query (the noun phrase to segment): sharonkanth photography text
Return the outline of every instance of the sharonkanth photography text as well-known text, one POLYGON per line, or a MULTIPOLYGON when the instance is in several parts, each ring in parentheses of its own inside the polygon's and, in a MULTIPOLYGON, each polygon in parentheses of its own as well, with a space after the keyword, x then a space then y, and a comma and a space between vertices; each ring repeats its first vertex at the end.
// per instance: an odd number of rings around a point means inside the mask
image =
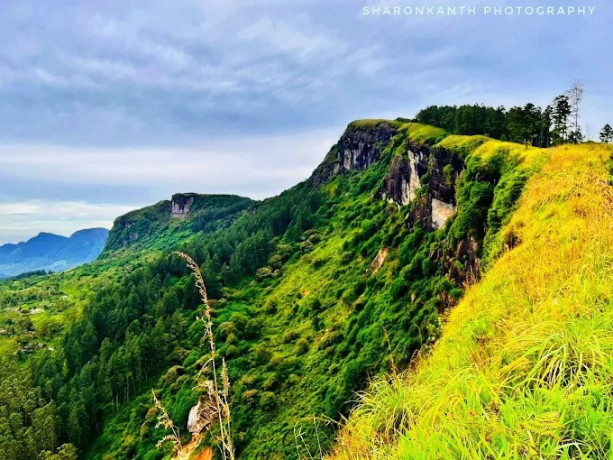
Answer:
POLYGON ((492 6, 488 5, 470 6, 413 6, 409 5, 401 6, 381 6, 362 6, 362 15, 367 16, 475 16, 479 15, 486 16, 593 16, 596 12, 596 6, 548 6, 544 5, 538 6, 492 6))

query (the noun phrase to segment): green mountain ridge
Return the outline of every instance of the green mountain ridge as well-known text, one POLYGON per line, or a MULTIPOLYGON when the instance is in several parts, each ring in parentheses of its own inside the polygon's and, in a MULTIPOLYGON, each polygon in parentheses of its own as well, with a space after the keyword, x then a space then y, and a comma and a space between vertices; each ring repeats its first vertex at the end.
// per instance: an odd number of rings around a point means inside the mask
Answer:
MULTIPOLYGON (((187 444, 192 436, 187 430, 187 418, 204 391, 195 390, 202 364, 207 361, 208 346, 203 341, 202 307, 194 280, 182 260, 169 253, 180 249, 196 260, 201 269, 213 307, 215 338, 219 354, 227 360, 231 390, 232 430, 238 458, 304 458, 329 447, 335 435, 334 423, 350 413, 356 392, 365 388, 371 376, 410 365, 413 356, 428 349, 438 338, 442 314, 460 300, 465 286, 476 281, 510 243, 499 231, 511 217, 527 179, 543 165, 547 155, 538 150, 481 136, 449 136, 443 129, 396 120, 359 120, 351 123, 310 178, 275 197, 258 202, 234 196, 184 194, 117 218, 101 259, 89 267, 92 286, 80 312, 69 324, 56 349, 37 352, 26 363, 32 377, 20 394, 35 394, 35 411, 47 424, 26 414, 19 429, 6 431, 10 417, 0 411, 0 448, 10 458, 23 458, 22 452, 56 451, 65 443, 78 448, 83 458, 161 458, 171 456, 170 442, 160 450, 155 446, 166 434, 157 424, 150 391, 164 404, 187 444)), ((15 385, 13 366, 0 373, 0 404, 15 385)), ((217 427, 201 438, 200 447, 217 443, 217 427)), ((9 401, 18 413, 28 398, 9 401)))
POLYGON ((149 249, 166 249, 177 245, 179 241, 201 231, 209 231, 214 228, 227 224, 235 216, 255 203, 252 199, 231 195, 204 195, 193 193, 174 194, 171 200, 163 200, 154 205, 132 211, 116 219, 110 233, 103 253, 104 257, 115 251, 128 248, 136 250, 149 249))

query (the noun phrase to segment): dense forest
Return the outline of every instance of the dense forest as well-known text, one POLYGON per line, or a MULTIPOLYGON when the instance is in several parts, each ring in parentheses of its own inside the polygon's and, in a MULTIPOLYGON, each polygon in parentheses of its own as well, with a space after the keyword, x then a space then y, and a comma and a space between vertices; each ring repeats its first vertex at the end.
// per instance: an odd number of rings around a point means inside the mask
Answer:
POLYGON ((177 219, 170 201, 118 217, 101 260, 66 274, 38 274, 0 284, 2 364, 0 368, 0 451, 6 459, 165 458, 191 446, 192 452, 220 444, 220 423, 202 432, 187 431, 189 412, 208 396, 200 384, 211 363, 223 361, 227 369, 233 445, 238 458, 307 458, 327 450, 333 441, 337 423, 352 412, 356 392, 366 388, 371 377, 408 368, 417 353, 426 354, 440 336, 443 316, 503 253, 521 243, 514 235, 503 232, 530 177, 549 159, 548 151, 494 140, 480 134, 546 145, 559 139, 541 122, 557 115, 531 107, 519 116, 512 110, 469 106, 427 108, 416 117, 446 129, 399 121, 364 120, 351 123, 311 178, 276 197, 259 202, 228 196, 194 196, 191 212, 177 219), (212 318, 210 338, 203 316, 207 314, 195 276, 175 250, 189 254, 196 262, 206 285, 212 318), (516 128, 528 113, 534 113, 531 135, 516 128), (454 131, 475 136, 448 136, 454 131), (207 337, 217 345, 214 356, 207 337), (536 125, 543 129, 535 140, 536 125))
MULTIPOLYGON (((502 106, 495 108, 477 104, 456 106, 430 106, 420 111, 415 118, 418 122, 440 127, 451 133, 467 135, 485 135, 498 139, 527 144, 538 147, 548 147, 565 143, 578 143, 584 140, 585 136, 579 122, 580 108, 584 91, 583 85, 576 80, 570 89, 556 97, 551 104, 544 108, 531 103, 506 109, 502 106)), ((609 142, 611 129, 605 126, 600 136, 602 142, 609 142)))

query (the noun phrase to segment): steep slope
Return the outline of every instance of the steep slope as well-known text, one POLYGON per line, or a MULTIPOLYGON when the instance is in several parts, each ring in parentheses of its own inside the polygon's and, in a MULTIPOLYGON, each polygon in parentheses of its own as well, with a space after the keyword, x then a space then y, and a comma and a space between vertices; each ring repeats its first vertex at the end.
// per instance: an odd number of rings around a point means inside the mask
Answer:
POLYGON ((47 233, 41 233, 35 237, 25 242, 0 246, 0 272, 7 276, 14 276, 26 272, 43 270, 52 271, 60 271, 69 269, 95 260, 101 252, 106 242, 109 232, 106 228, 94 228, 79 231, 68 237, 47 233))
MULTIPOLYGON (((202 264, 207 284, 214 294, 218 351, 227 358, 232 386, 232 422, 240 458, 292 458, 330 443, 334 429, 320 421, 322 416, 336 419, 349 411, 354 392, 365 385, 367 378, 389 368, 390 362, 406 367, 414 353, 437 338, 440 313, 461 297, 463 284, 478 277, 480 261, 491 259, 500 248, 499 227, 509 218, 526 178, 548 158, 543 151, 477 137, 446 137, 444 130, 386 120, 367 120, 352 123, 310 180, 273 199, 263 202, 230 226, 183 247, 202 264)), ((160 300, 178 296, 188 313, 187 328, 168 341, 181 351, 159 365, 169 369, 154 386, 178 427, 185 427, 189 410, 197 403, 199 393, 192 390, 207 346, 200 344, 201 327, 192 321, 199 309, 186 281, 169 282, 158 287, 160 300)), ((101 458, 106 454, 139 458, 155 454, 155 444, 164 434, 154 428, 156 418, 145 410, 152 405, 149 391, 131 401, 105 425, 104 432, 88 453, 91 458, 101 458)), ((122 289, 140 296, 151 296, 151 286, 142 293, 130 278, 122 289)), ((103 318, 108 296, 85 315, 103 318)), ((167 261, 154 270, 162 277, 169 266, 167 261)), ((171 266, 178 277, 182 263, 174 261, 171 266)), ((102 329, 116 328, 110 323, 102 329)))
MULTIPOLYGON (((75 445, 85 458, 160 458, 171 455, 173 445, 169 441, 155 447, 167 434, 157 421, 151 390, 164 405, 181 434, 181 443, 197 440, 200 447, 219 444, 218 427, 200 433, 191 423, 192 433, 186 428, 190 411, 206 406, 206 393, 198 384, 203 366, 210 358, 204 336, 203 310, 194 281, 182 260, 168 253, 179 247, 199 263, 211 298, 218 355, 226 359, 231 387, 232 432, 239 459, 316 457, 334 441, 336 421, 349 414, 356 391, 364 389, 372 376, 410 365, 416 353, 427 351, 439 338, 441 319, 462 297, 465 286, 479 282, 484 269, 493 271, 501 254, 519 244, 516 233, 502 232, 512 219, 525 186, 550 160, 553 152, 493 140, 483 136, 449 136, 441 129, 395 120, 362 120, 351 123, 310 179, 273 198, 258 203, 235 197, 183 195, 117 219, 103 259, 91 266, 91 292, 84 308, 62 335, 59 346, 36 353, 27 362, 33 379, 22 379, 24 398, 10 399, 16 384, 13 370, 0 375, 0 402, 21 411, 26 404, 35 405, 54 423, 25 418, 22 429, 2 433, 0 450, 17 459, 20 452, 57 451, 61 444, 75 445)), ((9 424, 0 412, 0 428, 9 424)))
POLYGON ((232 195, 201 195, 193 193, 180 193, 174 195, 170 201, 166 200, 151 206, 131 212, 116 219, 106 245, 104 253, 105 256, 120 250, 131 250, 154 249, 162 250, 171 248, 195 233, 211 231, 228 224, 239 214, 254 204, 251 199, 232 195))
POLYGON ((610 458, 613 399, 613 309, 613 194, 608 180, 612 149, 597 144, 552 149, 548 154, 551 158, 542 170, 529 179, 517 210, 501 234, 505 252, 451 313, 443 329, 442 337, 431 353, 421 356, 414 369, 404 374, 376 380, 361 399, 340 436, 331 459, 402 458, 610 458))

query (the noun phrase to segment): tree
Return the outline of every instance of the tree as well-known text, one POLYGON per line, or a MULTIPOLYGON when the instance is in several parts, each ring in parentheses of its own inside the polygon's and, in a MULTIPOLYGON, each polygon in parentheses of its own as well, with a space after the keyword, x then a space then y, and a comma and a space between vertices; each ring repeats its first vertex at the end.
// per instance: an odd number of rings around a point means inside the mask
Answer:
POLYGON ((525 143, 527 145, 531 145, 541 147, 548 147, 550 134, 549 129, 550 123, 549 119, 550 115, 548 109, 544 111, 540 108, 529 102, 525 107, 514 107, 510 109, 507 116, 509 137, 512 141, 525 143))
POLYGON ((552 138, 554 144, 559 144, 568 141, 568 120, 572 111, 568 96, 565 93, 556 97, 551 108, 551 118, 553 123, 552 138))
POLYGON ((570 89, 566 93, 570 105, 571 129, 568 138, 569 141, 573 143, 578 143, 584 138, 579 124, 580 112, 580 105, 582 101, 584 92, 584 87, 580 80, 575 79, 570 89))
POLYGON ((600 141, 604 143, 613 143, 613 129, 610 124, 607 123, 603 128, 601 132, 600 133, 600 141))

